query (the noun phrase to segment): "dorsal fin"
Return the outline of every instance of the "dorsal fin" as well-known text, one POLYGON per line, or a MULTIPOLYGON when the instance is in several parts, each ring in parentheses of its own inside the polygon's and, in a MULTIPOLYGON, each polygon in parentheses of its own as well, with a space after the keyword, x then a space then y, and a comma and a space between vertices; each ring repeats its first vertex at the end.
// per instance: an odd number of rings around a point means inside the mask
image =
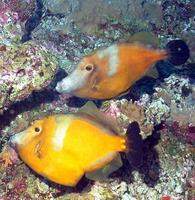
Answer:
POLYGON ((157 48, 159 46, 160 42, 157 36, 154 35, 149 32, 143 31, 135 33, 129 38, 129 42, 135 43, 136 42, 137 42, 143 45, 151 46, 157 48))
POLYGON ((90 119, 98 123, 108 129, 112 131, 114 134, 118 134, 120 130, 119 129, 117 125, 117 121, 110 116, 106 116, 103 112, 99 111, 96 106, 92 101, 88 101, 84 106, 79 109, 77 114, 79 114, 83 116, 85 116, 89 119, 90 119))

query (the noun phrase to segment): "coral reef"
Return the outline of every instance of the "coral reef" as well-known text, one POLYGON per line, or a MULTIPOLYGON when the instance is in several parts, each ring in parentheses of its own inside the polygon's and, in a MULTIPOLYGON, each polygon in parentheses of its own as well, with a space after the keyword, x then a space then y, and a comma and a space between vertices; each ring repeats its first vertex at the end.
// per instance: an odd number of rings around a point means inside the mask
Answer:
POLYGON ((142 106, 138 105, 138 102, 134 102, 126 100, 127 99, 121 99, 123 100, 119 100, 113 101, 115 100, 110 101, 109 104, 104 103, 102 107, 101 106, 102 111, 116 119, 118 123, 118 125, 121 129, 121 133, 123 133, 124 134, 127 127, 130 122, 136 121, 139 123, 141 131, 142 138, 146 138, 147 136, 151 135, 153 130, 154 124, 153 122, 146 122, 145 118, 146 118, 145 112, 145 108, 142 106))
POLYGON ((28 0, 30 1, 22 0, 19 1, 15 0, 11 0, 9 1, 5 1, 6 4, 9 9, 15 13, 17 13, 18 17, 18 21, 23 22, 28 19, 28 18, 32 13, 34 9, 35 5, 35 0, 28 0))
POLYGON ((1 0, 0 6, 0 110, 4 112, 0 116, 0 199, 40 199, 44 200, 53 199, 78 199, 82 200, 91 199, 107 200, 109 199, 140 200, 150 199, 157 200, 169 195, 173 200, 194 199, 195 177, 195 152, 194 148, 195 134, 195 72, 194 57, 195 53, 194 42, 194 15, 195 5, 193 0, 170 0, 120 1, 114 0, 104 1, 58 0, 54 1, 48 0, 43 0, 42 16, 35 28, 32 24, 30 33, 32 40, 22 44, 21 39, 27 30, 24 24, 34 23, 33 17, 37 10, 37 1, 31 0, 1 0), (128 123, 135 120, 139 122, 141 130, 141 134, 144 139, 144 161, 142 166, 137 169, 132 168, 126 161, 122 154, 124 166, 112 174, 107 181, 93 182, 84 180, 75 188, 69 188, 54 184, 37 175, 22 162, 11 149, 7 149, 9 136, 28 127, 31 122, 48 114, 57 113, 76 112, 87 100, 60 94, 54 90, 56 82, 71 72, 77 62, 84 56, 98 48, 108 46, 114 42, 132 41, 133 35, 140 31, 150 32, 157 37, 155 45, 163 48, 167 42, 175 38, 180 38, 186 41, 191 51, 191 57, 185 65, 176 67, 165 61, 160 62, 156 65, 161 77, 157 80, 145 78, 141 80, 132 87, 129 94, 120 98, 103 102, 93 101, 104 113, 116 119, 122 135, 125 133, 128 123), (61 68, 53 78, 58 66, 61 68))
POLYGON ((2 44, 0 53, 0 90, 1 94, 0 99, 0 110, 5 109, 9 104, 19 100, 23 99, 29 95, 30 95, 32 91, 41 89, 45 86, 49 84, 50 80, 52 79, 56 72, 57 66, 58 66, 55 57, 48 53, 46 49, 32 42, 21 45, 6 45, 2 44))
POLYGON ((29 95, 30 95, 32 91, 41 89, 45 86, 48 85, 55 74, 58 66, 58 63, 55 57, 48 52, 44 47, 39 45, 32 41, 28 43, 24 44, 20 44, 20 38, 22 31, 20 24, 19 10, 21 9, 21 4, 17 4, 13 2, 13 5, 8 3, 8 4, 1 2, 0 27, 3 29, 0 35, 0 96, 0 111, 4 110, 12 103, 19 100, 23 99, 29 95))
POLYGON ((195 124, 195 115, 194 117, 195 107, 194 88, 194 84, 191 84, 189 78, 175 75, 172 75, 167 78, 165 78, 163 83, 159 86, 155 88, 156 92, 154 95, 158 98, 162 98, 170 108, 170 117, 166 120, 166 124, 167 128, 171 130, 171 132, 184 139, 185 139, 190 142, 194 143, 195 139, 195 132, 194 128, 195 124))

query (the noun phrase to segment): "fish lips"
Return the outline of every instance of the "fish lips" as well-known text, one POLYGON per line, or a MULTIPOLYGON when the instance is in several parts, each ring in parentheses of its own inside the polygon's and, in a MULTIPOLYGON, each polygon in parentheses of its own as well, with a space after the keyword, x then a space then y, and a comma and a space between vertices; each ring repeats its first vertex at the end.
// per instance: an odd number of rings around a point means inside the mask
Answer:
POLYGON ((16 134, 14 135, 12 135, 9 140, 8 143, 11 147, 15 149, 16 147, 17 142, 16 141, 16 134))
POLYGON ((63 92, 63 88, 61 82, 58 82, 55 88, 57 92, 62 93, 63 92))
POLYGON ((62 80, 63 81, 58 82, 55 88, 55 90, 59 93, 63 93, 70 94, 72 91, 67 87, 66 82, 62 80))
POLYGON ((19 132, 19 133, 14 134, 10 136, 8 143, 12 148, 17 149, 17 147, 20 143, 21 144, 22 137, 21 137, 23 134, 23 132, 19 132))
POLYGON ((57 92, 61 93, 72 94, 72 91, 73 93, 76 88, 77 90, 77 87, 76 83, 73 82, 70 77, 66 77, 68 78, 65 78, 59 82, 57 84, 55 88, 57 92))

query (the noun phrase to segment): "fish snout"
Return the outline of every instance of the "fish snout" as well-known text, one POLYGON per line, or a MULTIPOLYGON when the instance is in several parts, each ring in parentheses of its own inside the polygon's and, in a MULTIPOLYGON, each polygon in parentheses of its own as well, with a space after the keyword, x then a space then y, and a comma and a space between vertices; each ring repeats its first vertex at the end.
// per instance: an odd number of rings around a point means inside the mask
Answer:
POLYGON ((63 79, 59 82, 57 83, 56 88, 55 88, 57 92, 61 93, 65 93, 73 95, 76 90, 81 89, 87 84, 88 78, 88 77, 90 74, 85 71, 84 72, 79 69, 76 69, 69 75, 63 79))
POLYGON ((62 93, 63 92, 63 88, 61 82, 58 82, 55 88, 57 92, 62 93))
POLYGON ((23 131, 24 132, 20 132, 15 134, 11 136, 8 142, 11 147, 16 148, 17 145, 19 145, 23 143, 24 135, 27 133, 23 131))
POLYGON ((18 135, 16 134, 14 135, 12 135, 9 140, 8 143, 12 148, 15 148, 17 143, 16 135, 18 135))
POLYGON ((77 90, 77 84, 75 78, 74 80, 74 75, 72 79, 72 75, 67 77, 66 77, 59 82, 57 83, 56 88, 55 88, 57 92, 62 93, 72 94, 72 93, 76 88, 77 90))
POLYGON ((71 86, 72 83, 70 83, 69 78, 65 78, 63 79, 59 82, 57 83, 56 88, 55 88, 57 92, 62 93, 68 93, 72 91, 71 86))

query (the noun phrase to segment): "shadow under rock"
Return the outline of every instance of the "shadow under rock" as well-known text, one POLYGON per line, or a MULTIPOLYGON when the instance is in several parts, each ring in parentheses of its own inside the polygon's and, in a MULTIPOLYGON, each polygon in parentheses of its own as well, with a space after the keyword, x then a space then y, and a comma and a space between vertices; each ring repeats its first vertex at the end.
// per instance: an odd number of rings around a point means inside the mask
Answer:
MULTIPOLYGON (((67 105, 70 107, 75 107, 79 108, 85 105, 89 100, 87 99, 85 99, 73 96, 74 97, 69 97, 71 98, 67 99, 67 105)), ((94 104, 95 104, 97 108, 100 108, 102 104, 102 101, 100 100, 92 100, 94 104)))
POLYGON ((95 181, 91 181, 84 176, 83 176, 81 180, 79 182, 75 187, 69 187, 56 184, 51 183, 50 187, 52 187, 56 189, 58 189, 59 192, 56 192, 52 193, 52 196, 55 198, 60 197, 68 193, 81 193, 85 190, 86 191, 90 191, 90 187, 93 185, 91 183, 95 181))

